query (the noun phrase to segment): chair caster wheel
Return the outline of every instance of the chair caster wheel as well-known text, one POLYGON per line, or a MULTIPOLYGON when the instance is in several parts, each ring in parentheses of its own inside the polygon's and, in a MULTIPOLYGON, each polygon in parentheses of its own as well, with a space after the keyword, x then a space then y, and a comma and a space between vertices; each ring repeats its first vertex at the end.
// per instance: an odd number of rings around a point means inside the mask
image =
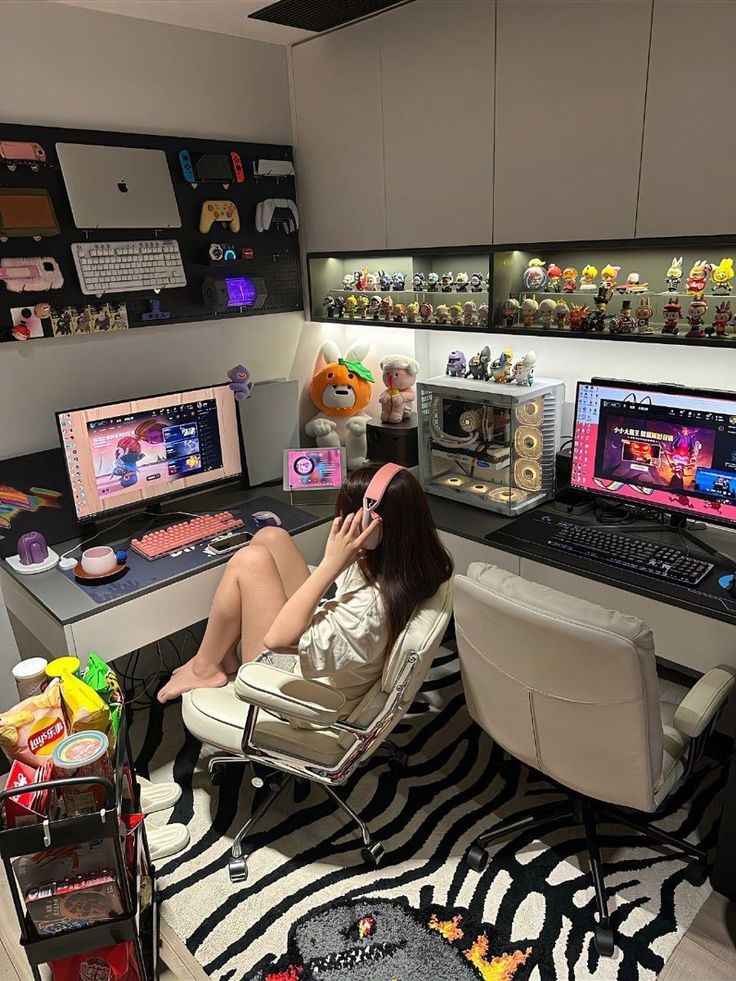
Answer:
POLYGON ((596 923, 594 929, 594 940, 596 949, 599 955, 603 957, 612 957, 615 949, 613 930, 609 927, 604 927, 596 923))
POLYGON ((217 766, 212 769, 210 776, 212 786, 220 787, 226 782, 226 768, 223 766, 217 766))
POLYGON ((361 849, 361 855, 365 864, 377 869, 385 856, 385 851, 383 846, 379 841, 372 844, 361 849))
POLYGON ((488 864, 489 858, 487 853, 478 843, 472 843, 465 856, 465 862, 471 869, 479 873, 483 872, 488 864))
POLYGON ((247 880, 248 874, 246 859, 242 857, 236 858, 231 857, 228 863, 228 872, 231 881, 235 883, 244 882, 247 880))
POLYGON ((708 880, 708 869, 705 863, 698 861, 691 861, 688 865, 684 872, 684 877, 687 882, 695 886, 701 886, 708 880))

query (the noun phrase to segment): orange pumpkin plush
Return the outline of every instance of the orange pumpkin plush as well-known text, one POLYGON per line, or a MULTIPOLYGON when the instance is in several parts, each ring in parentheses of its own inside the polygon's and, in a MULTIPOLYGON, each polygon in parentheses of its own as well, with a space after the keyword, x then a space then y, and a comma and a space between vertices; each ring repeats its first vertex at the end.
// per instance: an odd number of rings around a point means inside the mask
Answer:
POLYGON ((366 423, 370 418, 362 413, 370 402, 374 376, 362 362, 368 352, 369 344, 364 342, 355 342, 343 358, 336 343, 330 340, 325 343, 320 352, 317 368, 310 383, 309 394, 320 414, 305 425, 305 433, 315 439, 317 445, 323 447, 345 446, 348 469, 354 469, 367 463, 366 423))

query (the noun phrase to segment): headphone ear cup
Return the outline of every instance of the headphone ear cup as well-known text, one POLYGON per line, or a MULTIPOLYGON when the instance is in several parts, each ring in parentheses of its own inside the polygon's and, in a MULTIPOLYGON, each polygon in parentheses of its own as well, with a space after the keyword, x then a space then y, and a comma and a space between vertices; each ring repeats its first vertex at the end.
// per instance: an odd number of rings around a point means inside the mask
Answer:
POLYGON ((369 519, 375 526, 372 532, 363 544, 363 548, 366 550, 376 550, 382 539, 382 525, 371 516, 369 519))

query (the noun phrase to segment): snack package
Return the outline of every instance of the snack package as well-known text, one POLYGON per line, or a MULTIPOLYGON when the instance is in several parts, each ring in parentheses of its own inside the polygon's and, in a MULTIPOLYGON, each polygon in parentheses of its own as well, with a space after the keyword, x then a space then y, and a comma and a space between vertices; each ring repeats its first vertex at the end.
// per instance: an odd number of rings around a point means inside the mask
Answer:
POLYGON ((65 673, 60 677, 61 693, 69 724, 71 733, 94 730, 107 734, 110 728, 110 710, 100 696, 84 682, 71 673, 65 673))
POLYGON ((80 979, 93 979, 101 981, 141 981, 133 943, 129 941, 112 946, 50 962, 52 971, 53 981, 80 981, 80 979))
MULTIPOLYGON (((89 687, 99 695, 109 708, 110 712, 110 731, 112 736, 116 737, 118 732, 123 701, 123 697, 115 671, 100 657, 94 652, 90 652, 83 680, 89 687)), ((114 746, 115 739, 111 738, 111 746, 114 746)))
POLYGON ((37 769, 49 760, 55 747, 68 733, 61 702, 61 690, 58 680, 53 680, 45 691, 25 699, 8 711, 0 714, 0 745, 10 761, 17 760, 37 769))
POLYGON ((122 915, 124 908, 116 875, 109 871, 103 871, 95 875, 55 881, 30 889, 25 895, 25 902, 28 914, 38 933, 43 936, 53 935, 71 930, 83 928, 122 915))

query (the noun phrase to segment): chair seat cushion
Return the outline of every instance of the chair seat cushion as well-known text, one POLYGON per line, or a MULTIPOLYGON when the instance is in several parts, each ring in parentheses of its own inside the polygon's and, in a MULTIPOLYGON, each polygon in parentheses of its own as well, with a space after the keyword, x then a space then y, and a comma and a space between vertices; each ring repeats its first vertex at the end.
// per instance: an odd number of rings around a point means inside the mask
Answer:
MULTIPOLYGON (((185 694, 182 701, 182 716, 186 728, 203 743, 225 751, 240 755, 242 737, 246 721, 249 705, 238 698, 232 682, 223 687, 214 689, 196 689, 185 694)), ((317 729, 292 728, 289 724, 265 711, 260 710, 254 740, 258 746, 275 750, 282 750, 319 764, 332 765, 340 760, 345 751, 339 744, 337 734, 327 730, 317 729)))

